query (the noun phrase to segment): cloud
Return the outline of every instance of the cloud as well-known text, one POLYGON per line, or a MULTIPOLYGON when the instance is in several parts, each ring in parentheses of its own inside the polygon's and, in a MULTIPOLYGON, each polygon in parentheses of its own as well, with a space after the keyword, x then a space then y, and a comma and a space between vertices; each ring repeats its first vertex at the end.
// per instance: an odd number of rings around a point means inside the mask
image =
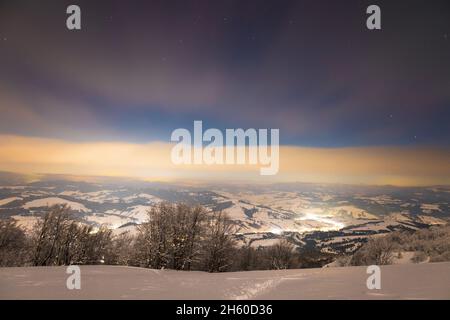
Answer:
POLYGON ((95 142, 75 143, 62 140, 0 135, 0 170, 18 172, 133 177, 154 180, 205 180, 218 181, 235 180, 261 182, 303 181, 308 182, 410 185, 423 185, 450 184, 450 149, 404 147, 400 148, 377 147, 355 148, 306 148, 291 146, 280 146, 280 170, 278 175, 265 177, 259 175, 259 165, 189 165, 177 166, 172 163, 170 157, 172 144, 159 142, 144 144, 136 144, 121 142, 95 142))
POLYGON ((105 135, 114 133, 111 129, 106 127, 104 123, 100 123, 98 114, 92 106, 88 104, 80 98, 74 97, 62 96, 57 92, 49 92, 46 90, 41 90, 28 86, 23 87, 17 86, 11 86, 11 83, 3 82, 0 78, 0 133, 35 135, 59 137, 71 137, 76 140, 94 135, 105 135))
POLYGON ((0 124, 3 133, 65 138, 83 135, 102 140, 111 130, 113 139, 126 136, 126 131, 139 132, 141 137, 148 137, 147 123, 122 123, 121 119, 129 115, 163 123, 172 131, 172 117, 185 117, 189 124, 194 116, 212 120, 224 127, 279 128, 283 130, 282 139, 297 145, 336 146, 402 144, 416 143, 448 145, 450 132, 448 124, 449 80, 447 52, 439 25, 447 20, 444 11, 432 5, 410 6, 406 18, 401 5, 391 4, 383 6, 395 20, 379 35, 365 31, 362 5, 330 3, 310 2, 289 1, 273 10, 274 3, 239 1, 219 4, 206 1, 174 8, 158 2, 138 1, 131 6, 120 2, 103 5, 81 0, 84 27, 79 33, 68 32, 64 25, 65 3, 40 4, 8 3, 2 8, 0 26, 8 40, 1 43, 0 58, 1 69, 0 82, 9 84, 8 92, 12 98, 0 98, 0 104, 8 116, 0 124), (26 107, 15 108, 19 102, 26 107), (230 17, 225 24, 224 16, 230 17))

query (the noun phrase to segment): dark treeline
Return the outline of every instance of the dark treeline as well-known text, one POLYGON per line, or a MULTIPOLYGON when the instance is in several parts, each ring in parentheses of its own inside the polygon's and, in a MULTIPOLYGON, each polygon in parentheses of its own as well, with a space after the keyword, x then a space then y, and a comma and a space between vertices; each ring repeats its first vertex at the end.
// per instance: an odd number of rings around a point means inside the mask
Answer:
POLYGON ((0 221, 0 266, 48 266, 78 264, 94 264, 125 265, 159 269, 194 270, 213 272, 252 270, 285 269, 316 266, 311 262, 312 254, 295 252, 294 246, 284 239, 273 246, 256 249, 248 246, 238 248, 232 236, 232 223, 222 211, 209 212, 199 205, 194 207, 183 204, 174 204, 162 203, 150 209, 148 222, 139 225, 136 236, 126 232, 115 236, 110 229, 102 228, 96 230, 91 226, 75 221, 70 215, 68 206, 54 206, 36 223, 31 232, 25 233, 12 219, 0 221))

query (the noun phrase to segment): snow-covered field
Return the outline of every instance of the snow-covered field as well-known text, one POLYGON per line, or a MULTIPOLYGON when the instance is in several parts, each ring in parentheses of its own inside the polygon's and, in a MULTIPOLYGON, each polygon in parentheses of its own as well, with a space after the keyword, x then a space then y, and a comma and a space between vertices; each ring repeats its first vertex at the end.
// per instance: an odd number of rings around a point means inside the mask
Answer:
POLYGON ((201 272, 187 272, 167 270, 156 270, 115 266, 81 266, 81 290, 67 290, 66 285, 67 276, 65 267, 0 268, 0 299, 233 299, 403 299, 450 299, 450 263, 428 263, 385 266, 381 267, 381 290, 369 290, 366 286, 366 267, 355 267, 287 270, 277 271, 256 271, 212 274, 201 272))
POLYGON ((37 208, 42 207, 49 207, 55 205, 65 205, 69 206, 72 210, 84 212, 90 212, 90 210, 88 209, 82 204, 76 202, 63 199, 56 197, 49 197, 47 198, 37 199, 26 203, 23 207, 25 209, 37 208))

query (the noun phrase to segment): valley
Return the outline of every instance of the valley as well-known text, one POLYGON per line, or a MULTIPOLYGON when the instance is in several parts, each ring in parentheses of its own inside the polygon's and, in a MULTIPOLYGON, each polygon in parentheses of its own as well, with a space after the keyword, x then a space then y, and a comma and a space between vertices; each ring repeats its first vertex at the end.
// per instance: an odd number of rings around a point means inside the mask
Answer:
POLYGON ((49 206, 56 204, 65 204, 70 207, 71 213, 76 220, 98 228, 105 226, 113 230, 114 234, 136 231, 136 227, 147 219, 147 209, 163 201, 199 204, 212 211, 224 210, 233 222, 233 233, 238 245, 270 246, 284 237, 300 248, 314 248, 327 253, 351 253, 370 237, 398 230, 414 230, 447 223, 450 218, 450 187, 424 187, 404 188, 388 186, 370 186, 328 185, 299 183, 244 185, 206 184, 202 187, 183 184, 156 183, 131 180, 100 179, 88 181, 71 179, 54 176, 42 176, 34 181, 26 181, 25 177, 8 175, 0 176, 0 219, 13 218, 26 229, 30 229, 35 221, 44 214, 49 206))

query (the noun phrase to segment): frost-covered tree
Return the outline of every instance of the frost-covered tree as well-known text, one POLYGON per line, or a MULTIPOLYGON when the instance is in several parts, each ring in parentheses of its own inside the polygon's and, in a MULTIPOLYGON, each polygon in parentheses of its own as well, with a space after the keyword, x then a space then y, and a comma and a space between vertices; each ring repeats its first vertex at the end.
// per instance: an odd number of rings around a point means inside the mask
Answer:
POLYGON ((65 233, 70 224, 69 215, 69 210, 67 206, 52 206, 45 216, 36 223, 33 234, 33 243, 35 244, 33 258, 33 265, 38 266, 53 265, 58 264, 59 256, 64 236, 65 233))
POLYGON ((391 264, 394 256, 393 252, 395 247, 394 243, 390 238, 386 237, 382 237, 380 238, 370 239, 367 243, 362 246, 353 256, 350 263, 353 265, 386 265, 391 264))
POLYGON ((231 267, 234 253, 234 242, 230 236, 232 229, 232 225, 227 215, 221 211, 211 213, 207 220, 205 230, 205 235, 203 243, 203 262, 205 271, 212 272, 219 272, 226 271, 231 267))
POLYGON ((203 233, 204 223, 206 216, 206 210, 199 206, 193 207, 183 204, 177 204, 161 203, 148 211, 149 217, 148 221, 139 227, 139 232, 136 241, 136 260, 140 266, 155 268, 169 268, 179 270, 191 270, 193 264, 197 263, 201 252, 201 237, 203 233))
POLYGON ((7 219, 3 220, 0 220, 0 267, 21 266, 25 264, 28 258, 29 250, 29 242, 24 231, 18 226, 16 221, 12 219, 7 219))
POLYGON ((294 262, 294 246, 286 240, 284 239, 279 242, 267 248, 267 255, 270 262, 270 269, 286 269, 291 268, 294 262))
POLYGON ((102 263, 106 254, 111 247, 111 230, 104 228, 94 231, 93 227, 73 220, 70 216, 70 208, 64 205, 62 206, 57 205, 50 208, 43 218, 38 221, 35 226, 31 237, 33 245, 32 250, 32 264, 36 266, 61 265, 78 264, 95 264, 102 263))

